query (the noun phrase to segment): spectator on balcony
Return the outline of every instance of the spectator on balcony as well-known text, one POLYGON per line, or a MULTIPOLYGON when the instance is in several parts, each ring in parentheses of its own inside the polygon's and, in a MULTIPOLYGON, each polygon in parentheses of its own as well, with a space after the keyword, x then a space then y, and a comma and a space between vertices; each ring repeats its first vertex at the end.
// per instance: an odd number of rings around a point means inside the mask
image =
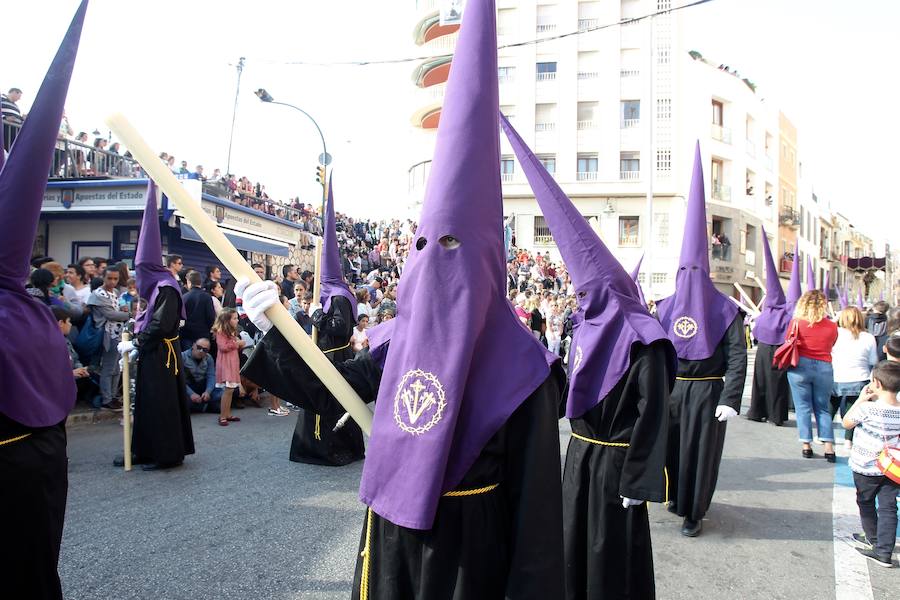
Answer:
POLYGON ((82 131, 77 134, 74 141, 80 146, 76 146, 72 152, 72 159, 75 177, 80 177, 89 174, 88 172, 87 157, 82 147, 88 145, 88 134, 82 131))
POLYGON ((213 172, 212 177, 208 179, 213 182, 219 182, 222 178, 222 177, 220 169, 216 168, 213 172))
POLYGON ((724 232, 719 234, 719 238, 721 245, 722 252, 722 256, 723 260, 730 260, 730 251, 731 241, 724 232))
POLYGON ((178 169, 176 166, 176 160, 174 155, 169 155, 166 163, 167 167, 171 170, 173 174, 178 174, 178 169))
POLYGON ((94 148, 91 152, 91 169, 94 175, 103 175, 107 173, 107 158, 105 154, 105 148, 107 143, 106 139, 99 137, 94 139, 93 148, 94 148))
POLYGON ((184 161, 181 161, 180 167, 177 171, 178 176, 179 175, 188 175, 190 174, 190 170, 188 168, 188 164, 186 160, 182 160, 184 161))
POLYGON ((712 254, 713 258, 720 259, 722 258, 722 246, 719 234, 717 233, 713 233, 711 239, 712 250, 712 254))
POLYGON ((207 179, 204 175, 203 170, 203 166, 198 164, 195 168, 194 172, 190 174, 190 178, 199 180, 204 183, 207 179))
POLYGON ((2 120, 6 123, 17 125, 21 125, 24 120, 17 103, 21 99, 22 91, 18 88, 11 88, 7 94, 0 95, 0 105, 2 105, 2 120))

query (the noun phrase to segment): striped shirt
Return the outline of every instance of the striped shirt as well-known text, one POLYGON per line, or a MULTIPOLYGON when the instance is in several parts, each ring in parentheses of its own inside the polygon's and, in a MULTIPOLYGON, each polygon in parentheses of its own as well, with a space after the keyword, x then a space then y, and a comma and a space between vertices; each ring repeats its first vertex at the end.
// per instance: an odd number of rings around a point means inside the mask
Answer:
POLYGON ((9 98, 5 93, 0 96, 0 109, 2 109, 2 117, 4 121, 20 124, 23 122, 20 111, 16 103, 9 99, 9 98))
POLYGON ((866 476, 878 476, 882 475, 876 464, 877 457, 886 446, 900 446, 900 406, 892 406, 880 401, 864 402, 849 415, 857 424, 854 430, 853 445, 849 460, 849 465, 852 471, 866 476))

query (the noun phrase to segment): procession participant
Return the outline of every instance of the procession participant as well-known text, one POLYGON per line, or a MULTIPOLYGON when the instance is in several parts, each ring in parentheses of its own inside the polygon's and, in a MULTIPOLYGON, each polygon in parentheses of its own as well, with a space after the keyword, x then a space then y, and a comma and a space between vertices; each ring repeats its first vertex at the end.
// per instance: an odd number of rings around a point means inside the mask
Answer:
MULTIPOLYGON (((377 400, 372 432, 360 486, 360 498, 368 508, 363 526, 352 597, 360 599, 432 598, 560 598, 564 596, 561 486, 557 418, 564 376, 556 359, 518 322, 505 296, 505 261, 502 232, 495 6, 493 0, 468 1, 447 86, 432 168, 421 216, 400 284, 397 317, 369 331, 371 352, 335 365, 364 400, 377 400), (434 299, 448 288, 459 292, 454 305, 468 316, 463 322, 446 320, 444 305, 434 299)), ((270 330, 243 370, 253 379, 294 404, 311 405, 331 396, 276 330, 270 330)), ((269 326, 261 312, 276 302, 274 291, 256 283, 243 292, 248 313, 262 329, 269 326)))
MULTIPOLYGON (((351 359, 355 355, 350 344, 356 320, 356 299, 342 275, 337 237, 332 183, 329 179, 323 238, 323 254, 321 264, 321 289, 319 301, 322 306, 314 310, 311 320, 318 331, 317 342, 321 350, 335 363, 351 359)), ((291 442, 289 458, 295 462, 333 466, 342 466, 365 458, 365 448, 361 428, 351 420, 335 431, 335 426, 345 411, 337 401, 329 400, 314 408, 308 406, 299 410, 291 442)), ((239 294, 245 288, 237 288, 239 294)))
POLYGON ((710 278, 708 240, 702 164, 698 142, 696 150, 675 294, 657 302, 658 317, 674 346, 679 360, 675 386, 672 393, 667 468, 669 484, 670 511, 684 518, 681 534, 695 538, 702 530, 702 519, 710 505, 716 484, 726 431, 726 420, 738 415, 747 366, 747 358, 742 313, 731 300, 715 288, 710 278))
MULTIPOLYGON (((194 453, 194 447, 189 406, 178 338, 180 321, 184 319, 184 308, 179 283, 162 263, 162 257, 156 187, 151 179, 148 186, 146 203, 135 258, 136 281, 140 297, 147 300, 147 308, 137 317, 134 329, 136 339, 118 344, 119 353, 127 354, 136 348, 138 355, 132 448, 135 464, 143 464, 143 471, 180 466, 185 456, 194 453)), ((118 466, 122 463, 117 458, 113 463, 118 466)))
POLYGON ((84 0, 79 6, 5 163, 0 156, 0 213, 5 232, 0 247, 0 341, 0 377, 5 387, 0 399, 0 562, 3 571, 2 596, 10 598, 63 599, 57 568, 64 523, 68 482, 65 421, 76 400, 76 391, 68 349, 52 311, 27 293, 23 284, 29 276, 31 254, 61 119, 88 2, 84 0))
POLYGON ((791 402, 790 389, 787 379, 787 371, 773 366, 774 353, 784 342, 795 305, 801 294, 800 289, 799 260, 794 261, 789 287, 788 298, 785 297, 764 228, 762 228, 762 242, 766 265, 766 292, 765 305, 760 315, 756 318, 753 332, 758 342, 754 370, 750 408, 746 416, 749 420, 760 422, 767 421, 779 427, 788 419, 788 410, 791 402))
POLYGON ((563 500, 567 598, 648 599, 656 597, 647 501, 664 502, 669 395, 675 376, 676 357, 674 348, 659 323, 638 299, 633 281, 503 115, 500 119, 570 274, 583 318, 575 325, 566 410, 572 428, 563 475, 563 500))

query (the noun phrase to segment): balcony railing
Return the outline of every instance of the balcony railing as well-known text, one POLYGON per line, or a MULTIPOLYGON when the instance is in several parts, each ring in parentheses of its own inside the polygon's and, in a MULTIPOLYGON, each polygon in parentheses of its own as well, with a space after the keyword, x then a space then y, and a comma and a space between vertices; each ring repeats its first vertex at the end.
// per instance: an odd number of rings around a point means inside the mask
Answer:
POLYGON ((577 122, 577 130, 590 130, 596 128, 596 123, 592 120, 582 120, 577 122))
POLYGON ((537 24, 536 31, 539 33, 551 32, 557 30, 557 25, 554 23, 547 23, 543 24, 537 24))
POLYGON ((637 234, 631 235, 619 235, 619 247, 637 247, 639 244, 639 237, 637 234))
POLYGON ((637 128, 640 124, 640 119, 636 118, 628 119, 627 118, 622 120, 621 127, 622 129, 637 128))
POLYGON ((715 200, 726 202, 730 202, 732 197, 731 190, 730 186, 714 182, 712 188, 712 198, 717 199, 715 200))
POLYGON ((596 79, 600 76, 598 71, 579 71, 577 75, 577 80, 587 80, 596 79))
POLYGON ((515 82, 515 74, 502 74, 498 76, 498 83, 501 85, 515 82))
POLYGON ((550 81, 556 79, 556 72, 540 72, 536 74, 536 81, 550 81))
POLYGON ((585 172, 577 172, 576 177, 577 181, 596 181, 598 176, 597 171, 587 171, 585 172))
POLYGON ((714 123, 711 126, 711 134, 713 138, 724 143, 731 144, 732 139, 731 136, 731 131, 730 129, 714 123))
POLYGON ((539 122, 541 123, 536 123, 535 128, 535 132, 547 132, 554 131, 556 123, 554 122, 539 122))
POLYGON ((640 170, 624 170, 620 172, 620 181, 635 181, 640 179, 640 170))
POLYGON ((791 207, 783 207, 779 215, 779 223, 782 225, 794 228, 800 227, 800 213, 791 207))
POLYGON ((595 18, 580 18, 578 21, 578 27, 579 31, 583 31, 591 28, 599 26, 599 19, 595 18))
POLYGON ((534 234, 534 244, 537 246, 550 246, 554 244, 552 235, 546 234, 534 234))
POLYGON ((640 70, 636 68, 628 69, 620 69, 620 77, 623 78, 638 77, 640 74, 640 70))
POLYGON ((514 177, 514 173, 512 172, 502 172, 501 175, 501 182, 506 182, 504 183, 512 182, 514 177))
POLYGON ((745 146, 747 155, 751 157, 755 158, 756 154, 756 150, 755 145, 751 140, 745 140, 745 146))

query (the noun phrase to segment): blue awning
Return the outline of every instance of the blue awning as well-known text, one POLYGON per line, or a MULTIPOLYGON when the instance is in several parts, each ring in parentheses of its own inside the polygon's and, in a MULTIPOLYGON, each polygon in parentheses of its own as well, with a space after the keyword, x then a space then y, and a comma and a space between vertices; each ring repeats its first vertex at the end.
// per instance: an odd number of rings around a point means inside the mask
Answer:
MULTIPOLYGON (((290 250, 289 245, 272 240, 265 241, 258 237, 223 230, 227 239, 239 250, 277 256, 289 256, 290 250)), ((180 223, 181 238, 192 241, 203 242, 203 240, 193 227, 185 223, 180 223)))

